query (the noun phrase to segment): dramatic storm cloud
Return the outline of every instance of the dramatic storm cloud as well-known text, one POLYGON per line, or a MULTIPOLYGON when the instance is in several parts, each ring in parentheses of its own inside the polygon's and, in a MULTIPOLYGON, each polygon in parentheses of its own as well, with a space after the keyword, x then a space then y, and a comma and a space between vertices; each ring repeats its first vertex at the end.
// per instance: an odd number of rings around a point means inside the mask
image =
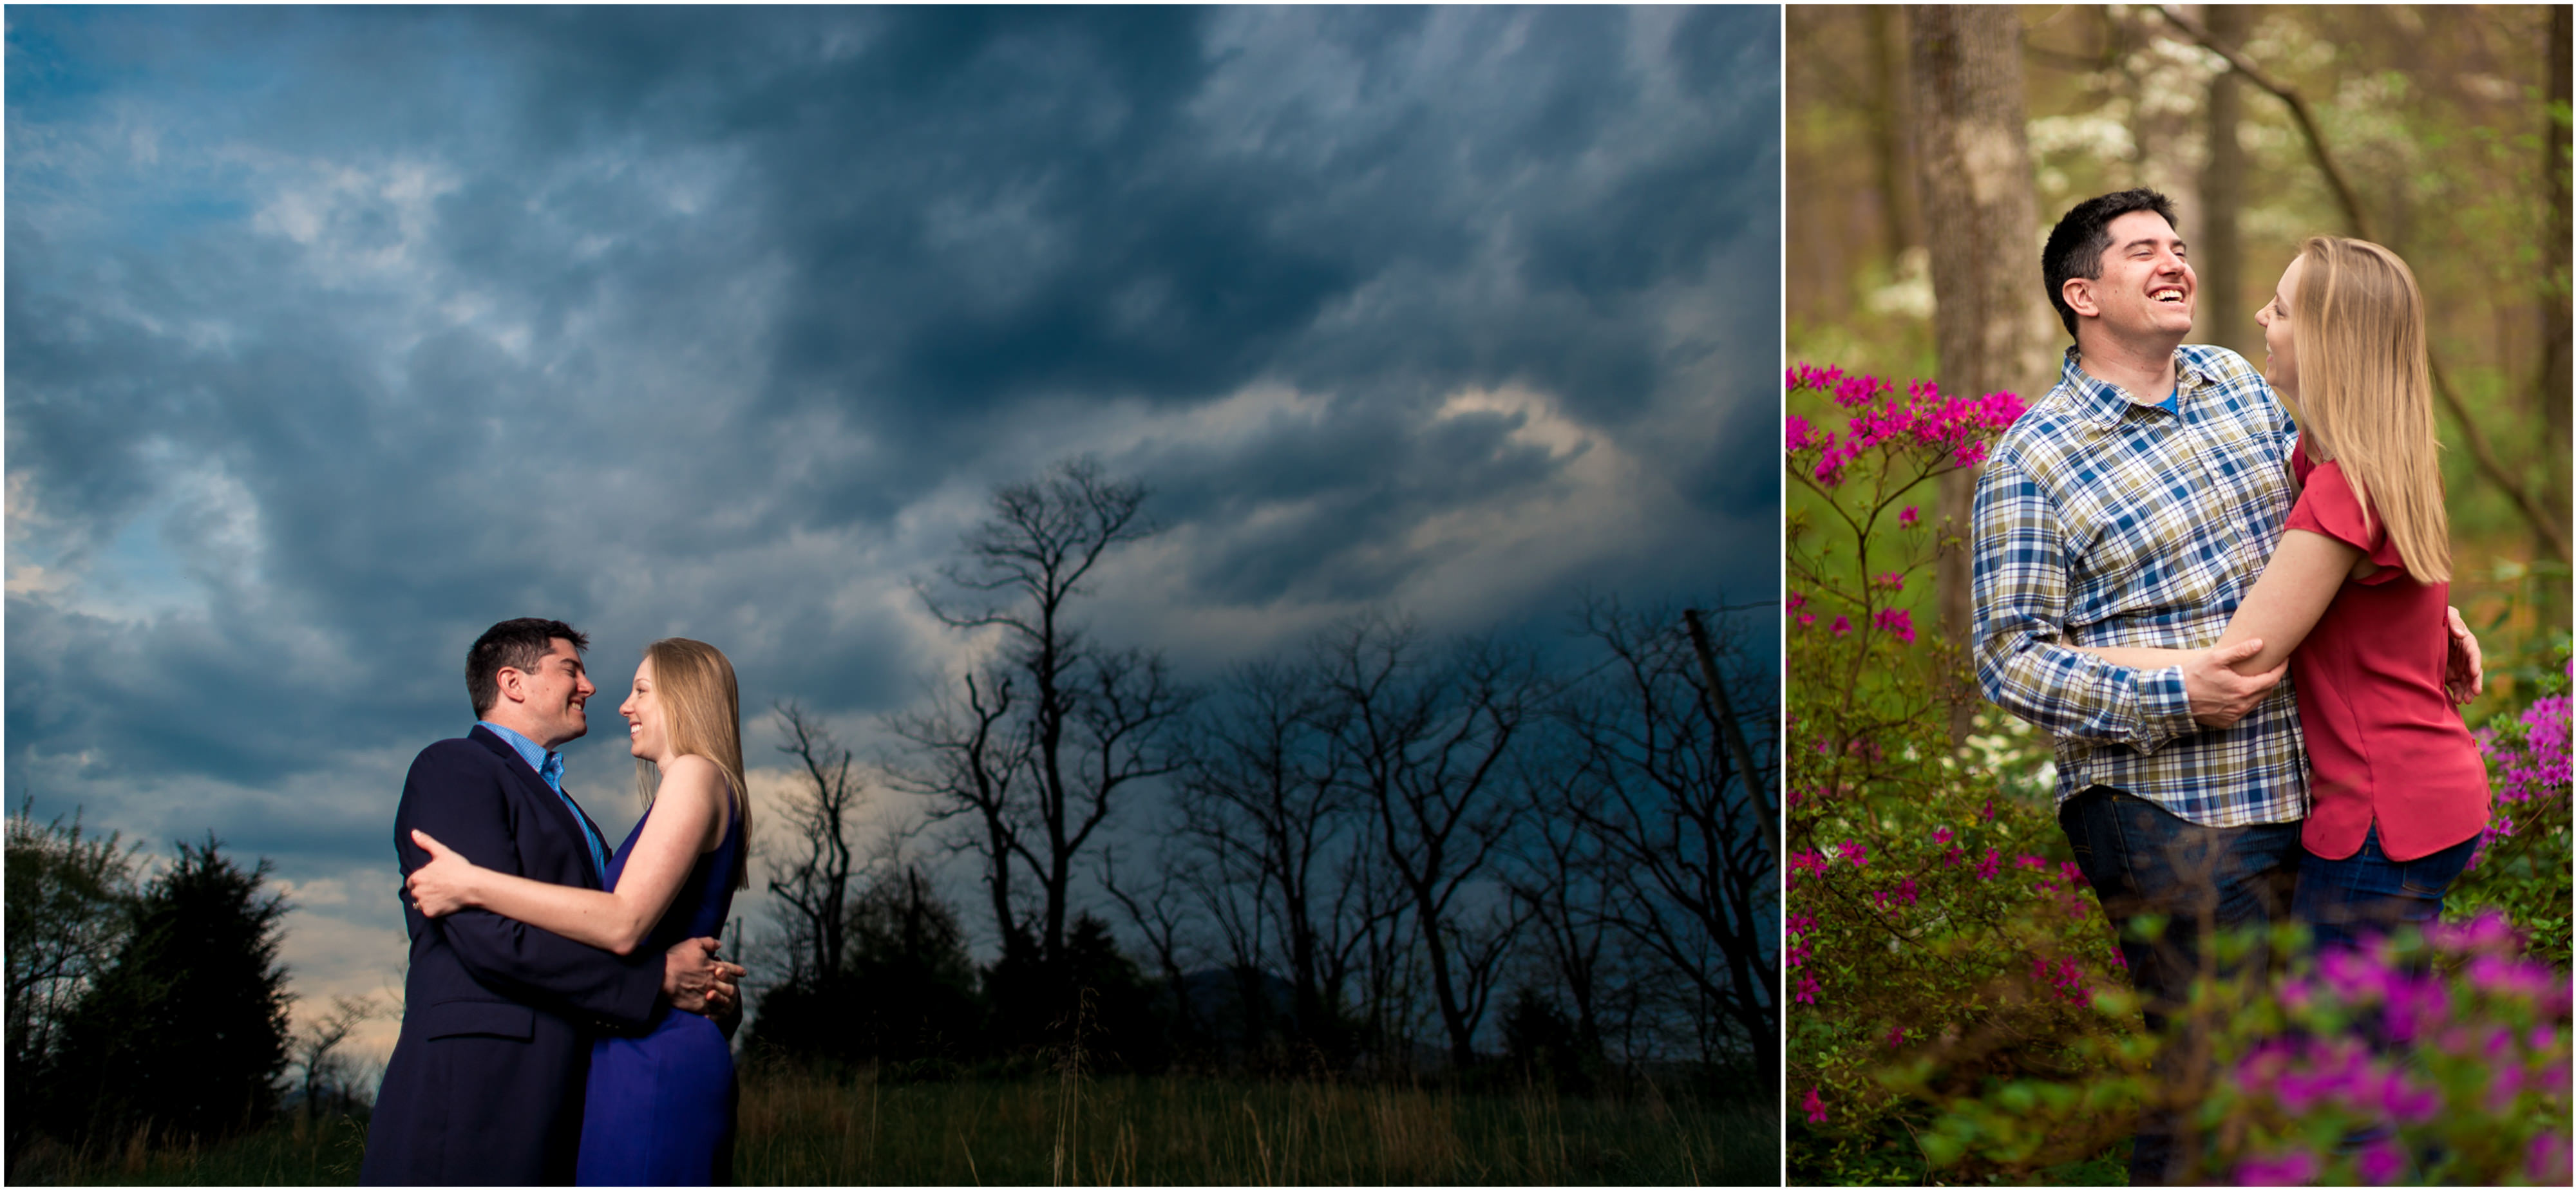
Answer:
MULTIPOLYGON (((568 751, 574 791, 615 827, 633 819, 612 703, 644 642, 677 632, 727 649, 754 710, 793 697, 859 741, 974 646, 928 619, 909 585, 949 555, 994 486, 1082 453, 1151 485, 1160 535, 1117 558, 1085 613, 1102 639, 1164 647, 1185 676, 1290 643, 1354 609, 1400 608, 1436 630, 1552 632, 1585 589, 1640 601, 1765 599, 1777 589, 1778 21, 1776 9, 11 9, 7 17, 6 776, 11 798, 157 843, 214 832, 240 853, 272 856, 299 904, 287 952, 303 992, 372 989, 402 962, 388 823, 403 769, 421 745, 469 726, 460 660, 475 633, 502 617, 555 615, 593 633, 594 734, 568 751)), ((776 737, 762 721, 747 744, 758 765, 776 737)))

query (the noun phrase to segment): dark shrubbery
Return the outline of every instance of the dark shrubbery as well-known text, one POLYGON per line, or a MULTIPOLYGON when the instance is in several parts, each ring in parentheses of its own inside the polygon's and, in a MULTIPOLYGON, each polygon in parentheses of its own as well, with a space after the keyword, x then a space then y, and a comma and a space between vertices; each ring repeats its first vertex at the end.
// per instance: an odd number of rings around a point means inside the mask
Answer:
POLYGON ((747 1049, 842 1064, 879 1063, 897 1067, 963 1062, 980 1055, 986 1014, 974 966, 967 955, 955 910, 936 896, 919 870, 908 868, 864 888, 848 909, 849 933, 839 971, 798 973, 762 997, 747 1049))
POLYGON ((124 944, 61 1024, 58 1044, 45 1061, 38 1124, 48 1132, 73 1141, 119 1141, 144 1128, 160 1137, 216 1139, 267 1123, 277 1107, 278 1081, 287 1063, 289 993, 276 956, 286 904, 280 895, 261 892, 270 867, 264 859, 246 871, 221 854, 211 835, 202 846, 181 843, 173 864, 152 880, 135 906, 124 944))

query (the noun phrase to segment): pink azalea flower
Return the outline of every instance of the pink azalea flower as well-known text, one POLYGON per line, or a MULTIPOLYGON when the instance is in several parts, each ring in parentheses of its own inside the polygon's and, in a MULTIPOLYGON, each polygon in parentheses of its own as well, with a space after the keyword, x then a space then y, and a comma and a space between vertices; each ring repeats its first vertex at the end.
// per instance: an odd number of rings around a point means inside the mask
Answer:
POLYGON ((2303 1151, 2292 1151, 2275 1157, 2252 1159, 2240 1164, 2234 1173, 2234 1181, 2240 1185, 2255 1186, 2296 1186, 2308 1184, 2317 1175, 2318 1161, 2314 1155, 2303 1151))
POLYGON ((1910 528, 1917 524, 1919 516, 1917 507, 1909 505, 1901 510, 1898 521, 1900 526, 1910 528))
POLYGON ((2415 1124, 2430 1120, 2436 1115, 2440 1107, 2440 1096, 2435 1089, 2416 1087, 2399 1076, 2392 1076, 2384 1087, 2381 1107, 2390 1116, 2402 1123, 2415 1124))
POLYGON ((2528 1151, 2526 1174, 2533 1185, 2567 1185, 2570 1180, 2570 1150, 2566 1139, 2553 1130, 2544 1130, 2532 1139, 2528 1151))
POLYGON ((1826 1123, 1828 1118, 1824 1105, 1819 1095, 1819 1089, 1811 1086, 1806 1095, 1802 1106, 1807 1116, 1808 1123, 1819 1125, 1826 1123))
POLYGON ((2403 1152, 2391 1142, 2383 1139, 2363 1151, 2356 1161, 2356 1169, 2362 1179, 2371 1185, 2389 1185, 2404 1171, 2405 1159, 2403 1152))
POLYGON ((1885 609, 1875 614, 1874 621, 1879 628, 1890 633, 1909 645, 1916 641, 1916 632, 1911 623, 1910 612, 1900 609, 1885 609))

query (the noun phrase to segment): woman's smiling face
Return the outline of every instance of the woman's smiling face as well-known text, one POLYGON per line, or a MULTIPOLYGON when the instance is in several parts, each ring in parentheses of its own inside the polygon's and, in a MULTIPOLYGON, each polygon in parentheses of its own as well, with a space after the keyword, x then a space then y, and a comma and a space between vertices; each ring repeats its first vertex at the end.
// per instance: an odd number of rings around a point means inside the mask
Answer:
POLYGON ((2257 313, 2257 320, 2264 330, 2267 353, 2264 375, 2275 390, 2295 398, 2298 392, 2294 324, 2291 304, 2303 269, 2303 255, 2294 258, 2283 274, 2270 301, 2257 313))
POLYGON ((668 720, 653 679, 653 663, 648 656, 638 665, 629 694, 618 710, 629 722, 630 754, 639 758, 658 759, 666 752, 669 739, 668 720))

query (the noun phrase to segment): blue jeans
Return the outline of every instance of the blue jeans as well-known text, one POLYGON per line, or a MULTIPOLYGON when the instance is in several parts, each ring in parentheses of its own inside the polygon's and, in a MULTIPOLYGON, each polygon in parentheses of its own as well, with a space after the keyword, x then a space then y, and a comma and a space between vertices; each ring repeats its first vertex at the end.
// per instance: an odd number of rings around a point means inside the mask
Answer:
MULTIPOLYGON (((2227 828, 2198 827, 2150 801, 2108 787, 2094 786, 2059 805, 2059 820, 2081 868, 2111 919, 2149 1030, 2160 1033, 2189 999, 2193 980, 2269 966, 2268 948, 2256 946, 2237 964, 2222 968, 2203 942, 2221 930, 2268 927, 2288 906, 2300 856, 2300 824, 2294 822, 2227 828), (2138 916, 2160 914, 2168 925, 2153 942, 2134 927, 2138 916)), ((2184 1148, 2185 1112, 2160 1107, 2141 1114, 2129 1166, 2132 1185, 2159 1185, 2187 1174, 2191 1156, 2184 1148)), ((2209 1072, 2183 1070, 2184 1055, 2199 1048, 2178 1041, 2160 1050, 2155 1073, 2168 1089, 2203 1084, 2209 1072)))
POLYGON ((2366 936, 2389 932, 2401 925, 2427 926, 2439 918, 2448 886, 2462 873, 2476 849, 2477 837, 2408 862, 2388 860, 2378 841, 2374 823, 2357 853, 2347 859, 2331 860, 2303 853, 2294 904, 2295 917, 2311 926, 2317 950, 2353 946, 2366 936))
MULTIPOLYGON (((2408 924, 2421 928, 2439 919, 2448 886, 2464 871, 2476 848, 2478 836, 2411 861, 2391 861, 2380 847, 2374 822, 2359 850, 2350 857, 2335 861, 2302 852, 2293 914, 2312 928, 2315 951, 2353 947, 2371 937, 2408 924)), ((2382 1120, 2349 1133, 2338 1145, 2337 1150, 2349 1156, 2390 1135, 2391 1128, 2382 1120)), ((2358 1030, 2374 1049, 2385 1051, 2391 1047, 2380 1013, 2363 1014, 2358 1030)), ((2404 1182, 2421 1178, 2416 1156, 2412 1155, 2404 1182)))

